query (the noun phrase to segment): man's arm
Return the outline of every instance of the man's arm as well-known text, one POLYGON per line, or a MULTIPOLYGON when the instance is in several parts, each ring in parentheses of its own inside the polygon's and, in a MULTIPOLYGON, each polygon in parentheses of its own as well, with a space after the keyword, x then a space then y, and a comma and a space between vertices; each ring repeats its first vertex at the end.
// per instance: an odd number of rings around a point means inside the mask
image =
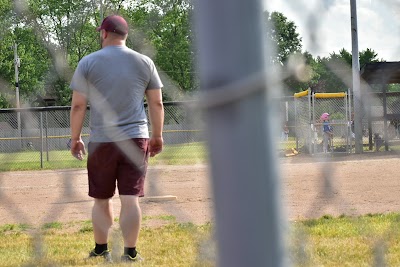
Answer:
POLYGON ((81 133, 84 119, 87 107, 87 100, 85 96, 77 91, 73 91, 72 99, 70 116, 71 138, 71 154, 81 161, 86 153, 84 144, 81 138, 81 133))
POLYGON ((150 151, 150 156, 152 157, 161 152, 163 145, 163 139, 162 134, 164 122, 164 109, 162 100, 162 96, 161 89, 150 89, 146 91, 146 97, 147 101, 152 134, 151 132, 150 145, 149 149, 150 151))

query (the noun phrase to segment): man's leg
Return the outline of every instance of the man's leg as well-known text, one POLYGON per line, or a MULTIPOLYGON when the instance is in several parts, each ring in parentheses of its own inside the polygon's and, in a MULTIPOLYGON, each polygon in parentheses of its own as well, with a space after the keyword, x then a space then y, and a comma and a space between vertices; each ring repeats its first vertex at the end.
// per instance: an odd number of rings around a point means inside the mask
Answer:
POLYGON ((120 195, 121 205, 121 211, 119 221, 124 241, 124 247, 128 248, 132 248, 136 247, 137 240, 139 235, 142 217, 141 210, 139 203, 139 197, 131 195, 120 195))
POLYGON ((106 244, 108 241, 108 237, 109 231, 113 223, 113 215, 112 198, 108 199, 95 199, 94 204, 92 211, 92 218, 94 237, 96 244, 106 244))

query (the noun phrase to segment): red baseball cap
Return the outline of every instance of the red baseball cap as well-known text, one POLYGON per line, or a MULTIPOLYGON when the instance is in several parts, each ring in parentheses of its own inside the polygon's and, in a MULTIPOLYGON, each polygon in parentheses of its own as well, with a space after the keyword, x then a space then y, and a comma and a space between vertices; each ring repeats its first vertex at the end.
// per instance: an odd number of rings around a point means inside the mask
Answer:
POLYGON ((96 28, 97 31, 104 30, 108 32, 112 32, 123 35, 127 34, 129 29, 128 25, 126 21, 123 17, 116 15, 111 15, 103 19, 101 26, 96 28))

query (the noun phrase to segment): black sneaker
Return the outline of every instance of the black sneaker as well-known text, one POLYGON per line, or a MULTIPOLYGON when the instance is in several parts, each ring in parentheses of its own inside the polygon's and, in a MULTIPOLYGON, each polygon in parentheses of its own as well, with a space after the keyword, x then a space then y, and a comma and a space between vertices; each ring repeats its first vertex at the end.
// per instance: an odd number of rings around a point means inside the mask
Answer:
POLYGON ((104 258, 106 262, 112 263, 112 259, 111 254, 109 250, 106 250, 99 254, 96 253, 94 249, 89 253, 89 258, 98 257, 102 257, 104 258))
POLYGON ((126 254, 122 255, 121 257, 121 261, 124 262, 143 262, 144 260, 139 254, 138 252, 135 257, 131 257, 130 255, 126 254))

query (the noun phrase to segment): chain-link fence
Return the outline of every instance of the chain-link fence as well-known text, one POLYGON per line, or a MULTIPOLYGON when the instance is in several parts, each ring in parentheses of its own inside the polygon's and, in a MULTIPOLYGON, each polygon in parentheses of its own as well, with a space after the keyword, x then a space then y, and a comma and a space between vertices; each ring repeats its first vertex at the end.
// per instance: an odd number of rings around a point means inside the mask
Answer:
POLYGON ((296 93, 294 96, 295 100, 295 116, 296 128, 295 126, 296 134, 296 149, 304 153, 312 153, 312 147, 313 139, 315 138, 312 132, 312 118, 311 97, 311 93, 309 89, 300 93, 296 93))
POLYGON ((343 152, 350 153, 352 149, 352 142, 354 135, 351 129, 352 122, 350 118, 351 110, 350 102, 347 93, 311 93, 311 89, 306 91, 294 94, 295 102, 296 139, 297 149, 305 153, 314 154, 323 152, 323 123, 320 117, 323 113, 328 113, 330 118, 329 125, 331 127, 332 135, 329 141, 329 150, 336 153, 343 152))
POLYGON ((373 151, 397 151, 400 149, 398 140, 400 136, 399 133, 399 124, 400 104, 399 100, 400 94, 397 92, 390 92, 386 94, 381 93, 371 92, 364 96, 364 107, 362 117, 362 123, 363 143, 366 150, 373 151))
MULTIPOLYGON (((24 169, 55 168, 76 167, 83 167, 82 163, 75 162, 71 159, 69 150, 70 130, 69 113, 71 108, 67 107, 53 107, 49 108, 13 109, 0 110, 1 131, 0 143, 1 159, 0 170, 24 169)), ((85 119, 83 131, 83 139, 88 142, 88 115, 85 119)))
MULTIPOLYGON (((294 118, 293 137, 297 145, 286 142, 288 147, 294 147, 300 152, 310 154, 322 152, 322 124, 319 117, 325 112, 330 114, 330 124, 333 130, 332 147, 331 152, 338 153, 354 153, 354 111, 352 106, 353 98, 349 93, 339 93, 325 94, 313 93, 309 90, 294 94, 294 108, 289 109, 289 117, 294 118)), ((361 114, 362 122, 362 142, 365 151, 395 151, 399 149, 399 125, 398 117, 400 106, 398 93, 388 93, 385 101, 382 93, 368 93, 364 98, 364 107, 361 114), (386 102, 386 115, 384 111, 385 107, 384 102, 386 102), (385 148, 385 140, 387 140, 387 148, 385 148)))
MULTIPOLYGON (((76 167, 84 167, 84 164, 76 162, 70 158, 69 145, 70 134, 69 121, 70 107, 47 107, 43 108, 18 109, 6 109, 0 110, 0 124, 1 130, 0 149, 3 159, 0 165, 1 170, 21 169, 34 167, 47 168, 64 168, 69 166, 76 167)), ((278 149, 284 151, 295 149, 301 153, 311 154, 321 152, 322 138, 322 126, 319 116, 325 112, 329 113, 333 130, 332 152, 354 152, 354 133, 352 117, 353 111, 347 93, 337 94, 312 94, 310 89, 290 97, 283 97, 279 99, 282 125, 278 139, 279 143, 278 149)), ((178 161, 189 164, 196 163, 205 163, 207 154, 204 142, 204 121, 200 113, 189 107, 194 102, 166 102, 165 107, 165 119, 164 136, 166 144, 166 152, 157 159, 158 164, 171 164, 178 161)), ((389 94, 387 99, 388 119, 385 127, 384 117, 383 98, 382 94, 373 93, 369 99, 363 114, 363 143, 367 150, 383 150, 385 130, 386 128, 389 146, 391 150, 396 150, 398 146, 399 132, 399 122, 391 115, 399 113, 399 94, 389 94), (370 131, 372 136, 371 141, 369 137, 370 131)), ((87 144, 89 133, 89 120, 88 112, 84 122, 83 139, 87 144)))
MULTIPOLYGON (((0 151, 1 155, 0 170, 49 168, 53 169, 62 168, 85 167, 85 163, 74 160, 70 153, 70 107, 47 107, 45 108, 15 109, 6 109, 0 110, 0 151)), ((188 106, 192 102, 164 102, 165 112, 164 140, 165 144, 164 152, 153 164, 173 164, 177 162, 184 164, 205 163, 207 158, 203 135, 204 123, 200 115, 190 111, 188 106)), ((83 126, 82 135, 83 141, 87 144, 89 140, 89 113, 87 111, 83 126)))
POLYGON ((329 113, 329 126, 331 126, 332 132, 329 142, 329 150, 332 152, 342 152, 349 153, 351 150, 351 142, 354 137, 353 136, 350 127, 351 126, 349 101, 347 93, 316 93, 312 95, 312 110, 313 122, 316 139, 315 138, 313 153, 320 153, 323 151, 322 147, 323 123, 320 116, 325 113, 329 113))
MULTIPOLYGON (((51 168, 84 167, 84 163, 77 162, 70 157, 69 146, 70 133, 69 122, 70 107, 44 107, 46 108, 14 109, 6 109, 0 110, 0 150, 3 159, 0 164, 0 170, 40 168, 51 168)), ((282 125, 278 139, 279 143, 278 150, 291 153, 287 150, 295 149, 301 153, 311 154, 322 152, 322 126, 319 116, 325 112, 329 113, 333 130, 332 152, 354 152, 354 134, 351 103, 345 93, 339 95, 328 95, 313 94, 308 90, 300 93, 296 93, 294 97, 283 97, 279 99, 282 125)), ((194 102, 166 102, 165 107, 165 120, 164 135, 166 146, 165 152, 157 160, 156 164, 172 164, 178 162, 189 164, 206 162, 207 154, 204 142, 204 121, 200 113, 189 107, 194 102)), ((368 104, 369 109, 364 109, 363 120, 363 143, 367 150, 382 150, 385 130, 387 129, 390 150, 396 150, 399 137, 399 122, 390 114, 398 114, 399 105, 399 94, 390 94, 387 99, 388 107, 388 118, 386 129, 384 119, 383 98, 382 94, 371 94, 368 104), (370 142, 369 138, 369 132, 373 134, 370 142)), ((89 120, 88 112, 84 122, 83 133, 83 140, 87 144, 89 133, 89 120)))
POLYGON ((296 112, 295 101, 294 97, 285 96, 287 97, 283 97, 279 99, 280 105, 281 122, 282 122, 280 130, 280 135, 279 139, 280 141, 279 145, 279 149, 284 150, 286 154, 293 152, 292 149, 297 149, 297 141, 298 139, 296 133, 296 112))

